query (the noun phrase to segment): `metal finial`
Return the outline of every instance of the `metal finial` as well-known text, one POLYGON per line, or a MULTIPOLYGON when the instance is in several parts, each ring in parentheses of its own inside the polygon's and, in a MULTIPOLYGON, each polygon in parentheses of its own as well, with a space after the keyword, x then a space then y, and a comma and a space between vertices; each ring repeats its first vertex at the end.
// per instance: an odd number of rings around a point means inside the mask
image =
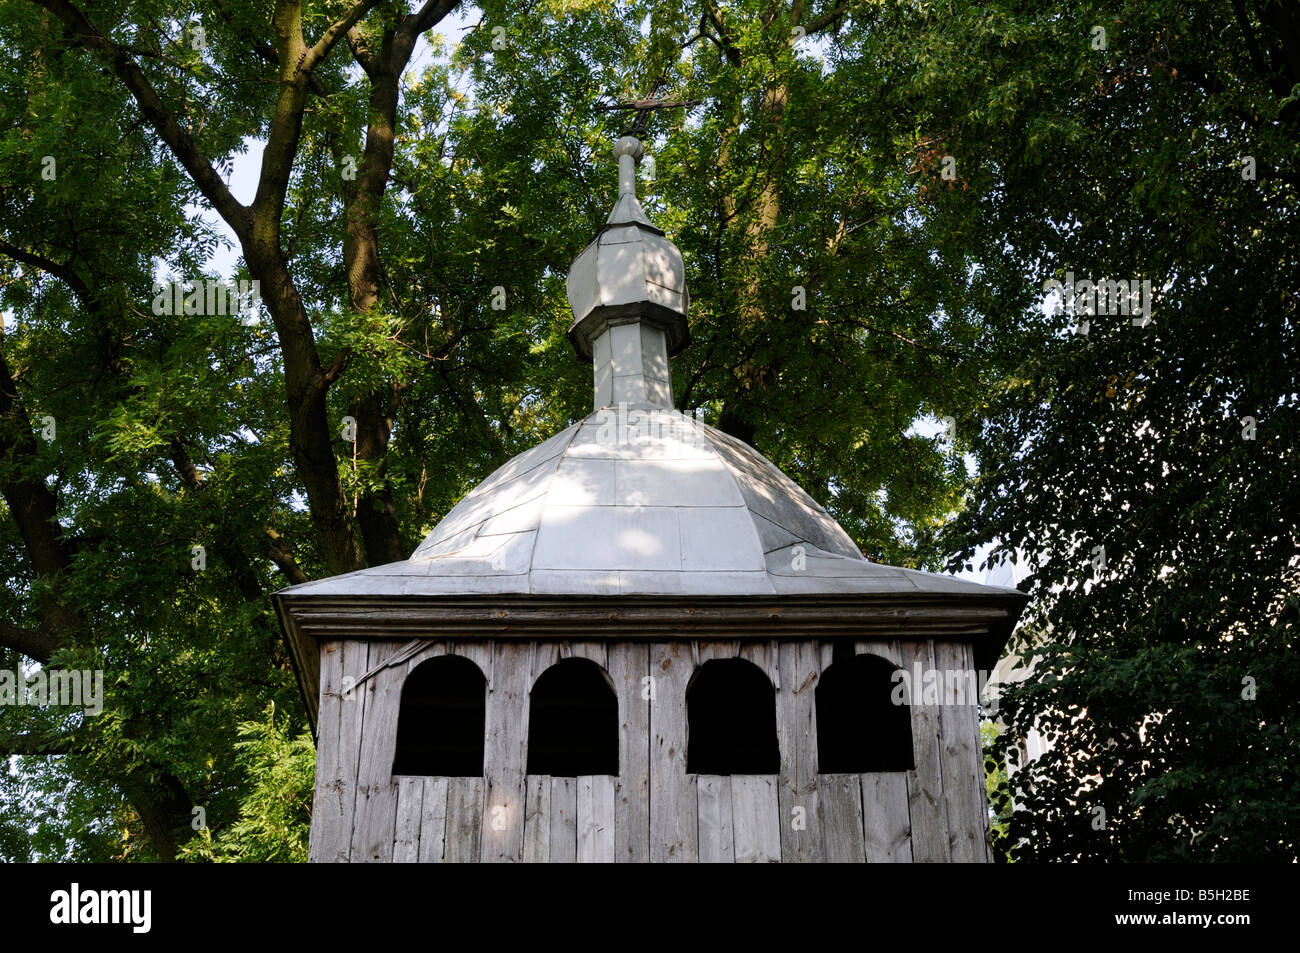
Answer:
POLYGON ((642 144, 638 138, 629 135, 621 137, 614 145, 613 152, 619 167, 619 194, 630 194, 635 197, 636 168, 645 153, 642 144))

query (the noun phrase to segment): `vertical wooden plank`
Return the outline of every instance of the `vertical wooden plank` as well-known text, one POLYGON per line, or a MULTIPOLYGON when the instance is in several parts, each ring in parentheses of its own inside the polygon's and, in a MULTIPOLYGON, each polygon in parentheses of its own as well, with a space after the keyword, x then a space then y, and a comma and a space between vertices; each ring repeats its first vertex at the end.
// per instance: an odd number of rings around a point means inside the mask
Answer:
POLYGON ((364 640, 345 640, 342 644, 342 665, 339 689, 339 727, 335 778, 331 784, 330 802, 332 811, 337 804, 337 815, 331 822, 331 841, 322 843, 321 860, 327 862, 347 862, 351 860, 354 819, 356 815, 356 792, 362 731, 363 697, 362 687, 353 687, 356 681, 367 669, 369 646, 364 640))
POLYGON ((544 641, 531 644, 531 651, 532 681, 535 685, 536 680, 550 667, 556 663, 561 657, 560 644, 554 641, 544 641))
POLYGON ((528 704, 531 681, 532 649, 528 642, 498 640, 495 645, 492 666, 494 683, 489 691, 486 716, 485 769, 485 813, 482 825, 482 858, 484 862, 517 862, 522 860, 528 704))
POLYGON ((835 642, 826 637, 816 645, 816 651, 818 651, 818 657, 822 663, 822 672, 826 671, 835 659, 835 642))
POLYGON ((649 674, 649 653, 646 644, 614 643, 608 647, 609 673, 614 684, 619 706, 619 776, 615 785, 615 862, 645 863, 650 860, 650 807, 649 803, 650 737, 650 699, 641 697, 647 692, 644 680, 649 674))
POLYGON ((650 774, 650 858, 652 862, 696 862, 698 858, 697 827, 698 823, 695 777, 686 773, 687 734, 686 689, 694 665, 689 642, 654 643, 650 647, 650 668, 657 689, 650 710, 651 743, 650 774))
POLYGON ((827 863, 863 863, 865 859, 861 776, 852 774, 823 774, 818 777, 824 844, 824 858, 827 863))
POLYGON ((550 777, 551 797, 550 838, 550 863, 574 863, 577 859, 577 784, 574 778, 550 777))
POLYGON ((419 855, 420 830, 422 819, 424 784, 424 777, 400 777, 398 781, 398 788, 396 812, 396 831, 391 856, 392 863, 418 863, 419 855))
POLYGON ((964 643, 936 642, 933 649, 936 665, 944 680, 940 725, 943 779, 949 831, 950 858, 954 863, 987 863, 987 805, 977 709, 978 682, 971 658, 964 643))
MULTIPOLYGON (((362 693, 363 723, 357 786, 356 817, 353 825, 352 862, 389 862, 394 839, 396 818, 397 783, 392 773, 402 681, 405 675, 405 665, 379 670, 358 688, 362 693)), ((368 670, 382 663, 401 648, 400 642, 376 641, 370 644, 368 670)))
POLYGON ((448 789, 446 813, 446 832, 444 850, 444 861, 450 863, 476 863, 480 858, 484 809, 485 779, 480 777, 457 777, 448 779, 448 789))
POLYGON ((546 863, 550 861, 551 781, 550 776, 528 775, 525 784, 525 820, 523 854, 523 861, 527 863, 546 863))
POLYGON ((608 671, 608 642, 601 640, 570 640, 561 644, 561 653, 564 658, 575 658, 586 659, 593 662, 608 671))
POLYGON ((699 863, 731 863, 735 861, 731 780, 730 776, 697 775, 699 863))
POLYGON ((722 660, 734 658, 740 656, 740 647, 737 642, 730 640, 720 641, 703 641, 696 644, 695 658, 699 666, 710 660, 722 660))
POLYGON ((493 661, 494 644, 493 640, 477 639, 467 639, 447 643, 447 654, 453 654, 467 659, 475 663, 487 683, 487 690, 491 693, 494 670, 493 661))
MULTIPOLYGON (((913 860, 918 863, 947 862, 950 857, 948 824, 942 777, 940 728, 938 707, 932 701, 928 704, 921 685, 913 684, 911 711, 915 768, 907 773, 907 782, 912 835, 913 860)), ((908 671, 924 673, 934 669, 931 641, 906 642, 902 647, 903 660, 908 671)))
POLYGON ((775 778, 767 775, 732 775, 731 780, 735 863, 779 863, 782 858, 782 829, 784 825, 775 778))
POLYGON ((577 863, 614 863, 614 778, 608 775, 577 777, 577 863))
POLYGON ((855 654, 868 654, 884 659, 901 668, 904 664, 899 640, 872 640, 870 641, 858 641, 855 646, 855 654))
POLYGON ((815 708, 815 692, 820 673, 821 660, 815 643, 804 641, 782 641, 777 649, 781 688, 776 694, 777 729, 781 756, 778 791, 780 800, 781 828, 781 857, 784 862, 820 862, 822 858, 822 835, 818 798, 815 708))
POLYGON ((739 644, 736 648, 736 654, 732 656, 746 659, 754 664, 766 674, 775 686, 779 678, 779 652, 773 652, 772 643, 750 640, 739 644))
POLYGON ((867 863, 910 863, 913 859, 908 780, 909 772, 877 772, 861 774, 861 799, 867 863))
POLYGON ((423 662, 432 658, 450 654, 450 643, 443 641, 429 641, 423 646, 410 658, 406 664, 408 674, 423 662))
POLYGON ((340 767, 339 732, 343 707, 340 692, 343 670, 343 641, 327 640, 320 643, 321 667, 317 743, 312 819, 309 844, 309 861, 314 862, 333 860, 336 846, 340 843, 343 818, 342 800, 345 784, 340 767))
POLYGON ((445 844, 447 825, 449 779, 444 777, 427 777, 423 779, 423 792, 418 859, 420 863, 442 863, 445 858, 445 844))

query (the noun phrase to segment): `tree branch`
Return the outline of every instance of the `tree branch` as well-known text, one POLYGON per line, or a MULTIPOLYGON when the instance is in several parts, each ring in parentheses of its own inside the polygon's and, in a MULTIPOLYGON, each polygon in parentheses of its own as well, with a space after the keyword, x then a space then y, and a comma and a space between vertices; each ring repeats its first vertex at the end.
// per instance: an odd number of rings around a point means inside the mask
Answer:
POLYGON ((242 238, 248 234, 250 226, 249 210, 236 199, 199 148, 191 134, 181 125, 166 107, 152 85, 124 48, 107 37, 93 26, 81 10, 65 0, 30 0, 51 12, 61 20, 71 40, 80 47, 108 55, 114 71, 134 97, 145 117, 187 171, 199 189, 236 234, 242 238))
POLYGON ((420 10, 406 18, 402 27, 413 37, 423 33, 442 20, 457 4, 460 0, 428 0, 420 10))
POLYGON ((277 531, 269 527, 264 527, 265 540, 265 550, 268 557, 274 562, 291 584, 298 584, 308 582, 309 578, 302 570, 289 550, 282 537, 277 531))
POLYGON ((805 35, 810 36, 835 23, 849 12, 849 4, 845 3, 815 19, 805 28, 805 35))
MULTIPOLYGON (((231 29, 235 33, 249 44, 250 49, 265 62, 278 69, 281 64, 274 46, 265 40, 260 38, 237 26, 232 15, 228 11, 223 0, 214 0, 218 13, 231 29)), ((326 96, 330 93, 315 74, 310 74, 308 80, 309 86, 314 94, 320 96, 326 96)))
POLYGON ((47 661, 57 646, 55 638, 50 634, 41 630, 24 627, 0 621, 0 644, 43 664, 47 661))
POLYGON ((0 238, 0 253, 41 270, 65 282, 83 303, 89 303, 90 288, 72 268, 41 255, 27 251, 0 238))
POLYGON ((327 56, 339 38, 344 35, 367 13, 381 0, 358 0, 343 17, 330 25, 315 45, 308 49, 298 66, 300 72, 308 73, 327 56))

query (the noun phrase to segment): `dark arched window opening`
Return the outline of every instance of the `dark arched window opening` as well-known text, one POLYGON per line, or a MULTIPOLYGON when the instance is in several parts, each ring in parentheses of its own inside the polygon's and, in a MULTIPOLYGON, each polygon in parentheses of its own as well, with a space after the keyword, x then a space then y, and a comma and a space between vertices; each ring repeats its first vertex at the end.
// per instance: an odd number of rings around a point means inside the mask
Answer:
POLYGON ((457 656, 439 656, 423 662, 408 675, 401 694, 393 774, 456 777, 479 777, 483 775, 486 681, 480 669, 470 660, 457 656))
POLYGON ((588 659, 564 659, 548 668, 537 680, 531 692, 529 716, 527 774, 566 777, 618 774, 618 707, 612 681, 602 668, 588 659))
POLYGON ((884 659, 870 655, 854 655, 836 659, 822 674, 815 692, 819 774, 903 771, 914 768, 910 706, 893 702, 900 686, 894 679, 895 666, 884 659))
POLYGON ((779 772, 780 757, 776 731, 775 694, 771 680, 757 666, 745 659, 714 659, 704 663, 694 675, 687 688, 688 730, 687 772, 716 775, 750 774, 775 774, 779 772))

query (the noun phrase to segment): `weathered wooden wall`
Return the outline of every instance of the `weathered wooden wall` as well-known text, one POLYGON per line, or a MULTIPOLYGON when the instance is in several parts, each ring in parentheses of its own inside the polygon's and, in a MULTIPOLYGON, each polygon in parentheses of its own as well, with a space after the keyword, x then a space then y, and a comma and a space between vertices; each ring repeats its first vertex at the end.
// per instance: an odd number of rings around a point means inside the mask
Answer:
MULTIPOLYGON (((911 771, 855 775, 818 775, 814 691, 833 654, 830 641, 624 642, 431 641, 416 654, 356 684, 360 677, 396 655, 399 642, 346 640, 323 644, 317 774, 310 852, 312 862, 647 862, 988 862, 986 805, 976 709, 969 704, 911 705, 915 768, 911 771), (430 657, 451 653, 474 660, 488 680, 484 778, 395 777, 391 775, 402 681, 413 668, 430 657), (686 686, 695 668, 711 658, 746 657, 768 674, 775 686, 781 772, 773 776, 711 776, 686 773, 686 686), (609 671, 618 695, 620 775, 571 778, 525 775, 529 692, 535 679, 552 663, 570 656, 590 659, 609 671), (645 700, 647 675, 653 677, 653 700, 645 700)), ((857 642, 856 652, 877 655, 907 669, 968 670, 974 665, 968 645, 941 641, 857 642)))

